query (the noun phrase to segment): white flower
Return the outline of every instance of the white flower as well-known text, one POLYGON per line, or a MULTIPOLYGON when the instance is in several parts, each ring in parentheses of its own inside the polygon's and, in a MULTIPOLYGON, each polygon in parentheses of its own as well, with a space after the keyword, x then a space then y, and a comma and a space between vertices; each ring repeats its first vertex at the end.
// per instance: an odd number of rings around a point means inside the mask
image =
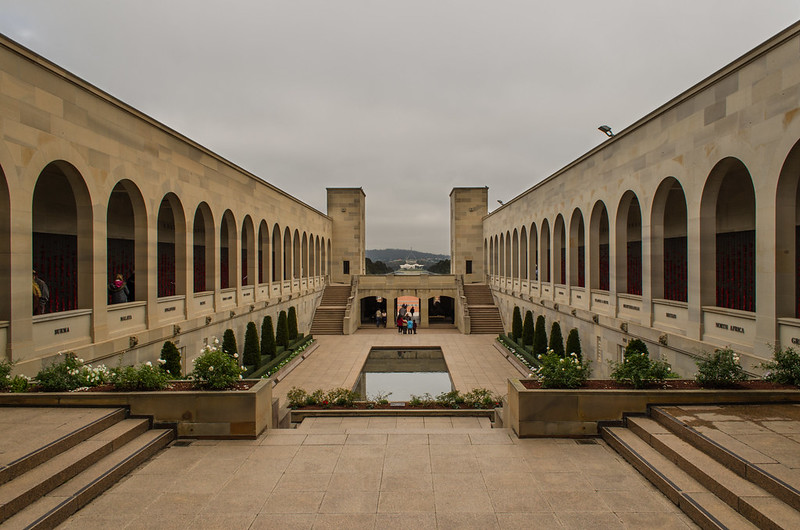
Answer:
POLYGON ((211 371, 215 370, 214 369, 213 365, 211 366, 209 366, 208 370, 211 371))
POLYGON ((151 367, 152 367, 152 363, 149 361, 148 360, 145 364, 146 366, 151 367))
POLYGON ((234 353, 233 357, 236 359, 240 358, 239 357, 238 353, 234 353))
POLYGON ((166 364, 166 360, 162 359, 158 359, 159 364, 164 365, 162 364, 166 364))

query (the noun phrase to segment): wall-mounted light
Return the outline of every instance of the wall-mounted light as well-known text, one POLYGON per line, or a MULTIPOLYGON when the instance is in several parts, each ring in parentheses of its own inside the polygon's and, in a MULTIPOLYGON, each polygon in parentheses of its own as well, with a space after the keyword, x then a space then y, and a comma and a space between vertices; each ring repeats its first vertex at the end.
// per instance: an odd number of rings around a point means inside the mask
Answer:
POLYGON ((505 204, 504 203, 503 201, 498 199, 497 201, 501 206, 505 204))
POLYGON ((598 127, 598 129, 609 137, 613 137, 615 135, 614 134, 611 129, 608 125, 602 125, 598 127))

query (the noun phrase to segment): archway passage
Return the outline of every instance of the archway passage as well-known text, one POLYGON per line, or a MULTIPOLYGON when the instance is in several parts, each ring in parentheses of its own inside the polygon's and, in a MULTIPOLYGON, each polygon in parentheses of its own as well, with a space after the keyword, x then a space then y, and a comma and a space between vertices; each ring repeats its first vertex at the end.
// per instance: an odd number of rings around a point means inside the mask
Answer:
MULTIPOLYGON (((129 193, 119 182, 114 188, 109 199, 107 222, 107 283, 111 284, 118 275, 122 276, 127 292, 123 299, 128 302, 136 300, 134 275, 135 271, 135 254, 136 250, 135 237, 135 219, 133 207, 129 193)), ((108 296, 108 304, 113 303, 111 292, 108 296)))
POLYGON ((401 296, 396 299, 396 311, 395 315, 401 314, 401 311, 409 314, 413 314, 415 318, 418 318, 420 313, 420 298, 412 296, 401 296))
POLYGON ((450 326, 454 325, 455 305, 453 297, 445 296, 436 296, 428 299, 428 318, 429 326, 450 326))
MULTIPOLYGON (((379 311, 383 314, 387 312, 387 299, 383 297, 368 296, 360 299, 361 315, 361 324, 368 325, 378 326, 377 313, 379 311)), ((386 323, 381 318, 380 323, 380 327, 385 327, 386 323)))
POLYGON ((176 233, 176 220, 170 200, 166 196, 162 201, 159 209, 157 221, 158 234, 157 255, 157 297, 163 297, 176 295, 176 247, 175 243, 176 233))

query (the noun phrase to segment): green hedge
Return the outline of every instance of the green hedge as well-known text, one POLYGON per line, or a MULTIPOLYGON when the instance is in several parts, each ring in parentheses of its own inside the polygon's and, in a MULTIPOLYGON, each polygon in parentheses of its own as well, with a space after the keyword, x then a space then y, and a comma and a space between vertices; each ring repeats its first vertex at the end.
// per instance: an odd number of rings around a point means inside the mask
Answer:
POLYGON ((515 341, 508 335, 501 334, 497 337, 499 341, 507 346, 509 346, 515 350, 516 354, 521 356, 534 368, 539 367, 541 363, 531 351, 530 347, 526 347, 515 341))
POLYGON ((310 333, 309 335, 300 337, 299 339, 292 344, 290 348, 278 353, 274 360, 273 360, 267 364, 263 365, 257 370, 247 375, 246 377, 252 379, 261 378, 263 375, 289 357, 298 349, 314 338, 310 333))

